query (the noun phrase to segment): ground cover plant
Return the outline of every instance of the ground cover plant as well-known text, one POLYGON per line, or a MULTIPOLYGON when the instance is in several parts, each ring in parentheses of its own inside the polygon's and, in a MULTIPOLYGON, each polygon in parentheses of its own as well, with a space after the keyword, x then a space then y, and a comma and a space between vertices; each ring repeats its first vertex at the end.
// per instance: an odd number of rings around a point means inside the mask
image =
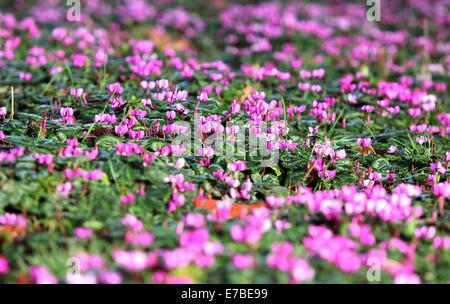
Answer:
POLYGON ((380 21, 369 22, 365 1, 291 1, 269 2, 243 1, 184 1, 160 0, 82 1, 68 6, 65 1, 15 1, 0 1, 0 283, 448 283, 450 279, 450 111, 448 89, 450 61, 450 3, 445 0, 382 1, 380 21))

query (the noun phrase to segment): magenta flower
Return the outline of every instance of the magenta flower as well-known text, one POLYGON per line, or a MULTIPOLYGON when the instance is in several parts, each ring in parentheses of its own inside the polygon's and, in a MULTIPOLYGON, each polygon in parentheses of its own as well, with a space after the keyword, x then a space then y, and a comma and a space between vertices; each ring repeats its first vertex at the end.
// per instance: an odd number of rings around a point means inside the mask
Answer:
POLYGON ((120 144, 116 144, 116 154, 120 155, 129 156, 132 154, 139 154, 143 153, 143 149, 139 144, 133 143, 118 143, 120 144))
POLYGON ((117 135, 122 135, 127 134, 129 130, 127 126, 122 124, 117 126, 116 126, 114 130, 117 135))
POLYGON ((132 110, 131 110, 129 114, 131 116, 129 117, 144 118, 146 116, 147 112, 143 110, 139 110, 136 109, 132 110))
POLYGON ((416 238, 431 239, 433 239, 436 234, 436 227, 432 226, 428 227, 426 226, 416 227, 415 234, 416 238))
POLYGON ((71 57, 73 66, 79 68, 81 68, 85 66, 87 62, 88 58, 86 55, 82 54, 73 54, 71 57))
POLYGON ((433 194, 436 196, 447 198, 450 198, 450 182, 444 182, 434 185, 433 190, 433 194))
POLYGON ((32 79, 33 75, 31 73, 25 72, 20 72, 19 75, 20 80, 21 80, 25 82, 30 82, 32 79))
POLYGON ((176 117, 176 112, 172 110, 173 111, 167 111, 166 114, 166 118, 170 120, 174 120, 176 117))
POLYGON ((417 136, 415 139, 416 142, 421 145, 426 144, 424 143, 428 142, 428 139, 426 137, 422 136, 417 136))
POLYGON ((390 154, 395 154, 397 150, 397 147, 393 145, 392 145, 387 149, 387 153, 390 154))
POLYGON ((57 190, 63 197, 67 197, 73 189, 73 185, 72 182, 66 182, 57 186, 57 190))
POLYGON ((36 284, 57 284, 58 282, 57 278, 50 272, 44 267, 40 266, 34 266, 30 268, 30 275, 34 280, 36 284))
POLYGON ((133 215, 129 214, 122 218, 121 223, 125 226, 130 228, 134 231, 138 231, 142 230, 143 226, 143 222, 133 215))
POLYGON ((140 82, 140 86, 145 90, 152 90, 156 87, 156 83, 153 81, 148 81, 144 80, 140 82))
POLYGON ((303 282, 312 280, 315 276, 315 272, 314 270, 305 259, 295 257, 290 260, 290 269, 291 279, 292 283, 301 283, 303 282))
POLYGON ((255 263, 255 261, 253 257, 249 255, 246 255, 238 254, 233 256, 232 261, 233 265, 238 269, 246 269, 252 267, 255 263))
POLYGON ((126 243, 135 245, 143 247, 147 247, 151 246, 154 240, 154 237, 152 233, 145 231, 135 232, 137 231, 130 231, 125 234, 125 241, 126 243))
POLYGON ((197 98, 197 101, 200 102, 207 102, 209 100, 208 96, 206 92, 202 92, 197 98))
POLYGON ((145 134, 143 130, 130 130, 129 132, 128 130, 128 135, 130 139, 140 139, 144 138, 145 134))
POLYGON ((79 239, 89 239, 91 238, 93 233, 92 229, 83 227, 79 227, 74 230, 74 235, 79 239))
POLYGON ((115 124, 117 121, 117 119, 115 115, 113 114, 96 114, 95 117, 94 121, 97 123, 108 124, 115 124))
POLYGON ((214 155, 214 149, 211 147, 204 147, 206 148, 202 148, 198 149, 198 155, 209 159, 213 157, 214 155))
POLYGON ((146 253, 142 251, 136 250, 131 251, 127 251, 119 249, 113 252, 113 258, 116 263, 121 267, 128 271, 133 272, 140 272, 147 268, 148 261, 148 257, 146 253))
POLYGON ((70 88, 70 96, 71 96, 78 98, 82 98, 85 93, 84 94, 84 89, 82 88, 70 88))
POLYGON ((0 275, 8 273, 10 269, 9 266, 8 260, 5 257, 1 256, 0 257, 0 275))
POLYGON ((433 240, 433 246, 437 249, 450 249, 450 236, 443 237, 439 236, 436 236, 433 240))
POLYGON ((101 272, 99 276, 99 281, 104 284, 121 284, 123 279, 121 274, 115 271, 103 271, 105 272, 101 272))
POLYGON ((0 215, 0 226, 14 226, 22 228, 26 228, 27 224, 27 220, 24 216, 20 214, 10 213, 5 213, 0 215))
POLYGON ((134 193, 132 193, 125 195, 121 195, 120 198, 120 203, 125 205, 130 204, 134 204, 136 200, 136 197, 134 193))
POLYGON ((205 224, 205 220, 204 215, 203 215, 199 213, 187 213, 184 217, 184 221, 183 219, 184 224, 188 227, 197 228, 202 228, 205 224))
POLYGON ((4 120, 7 114, 7 110, 6 107, 0 107, 0 116, 4 117, 3 118, 4 120))
POLYGON ((234 161, 228 164, 228 169, 231 171, 229 172, 244 171, 247 169, 246 162, 244 161, 234 161))
POLYGON ((372 145, 372 142, 370 138, 358 138, 357 141, 358 146, 363 147, 368 147, 372 145))

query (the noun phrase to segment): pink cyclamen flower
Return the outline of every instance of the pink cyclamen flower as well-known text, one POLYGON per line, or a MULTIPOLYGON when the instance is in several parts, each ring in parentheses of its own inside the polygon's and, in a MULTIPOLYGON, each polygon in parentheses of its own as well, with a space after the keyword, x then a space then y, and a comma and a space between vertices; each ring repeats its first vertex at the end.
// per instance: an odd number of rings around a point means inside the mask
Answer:
POLYGON ((254 258, 252 256, 248 255, 236 254, 238 255, 233 256, 232 261, 233 265, 238 269, 244 269, 249 268, 253 266, 255 262, 254 258))
POLYGON ((437 236, 433 239, 433 246, 438 249, 450 249, 450 236, 445 237, 437 236))
POLYGON ((397 150, 397 147, 393 145, 392 145, 387 149, 387 153, 390 154, 395 154, 397 150))
POLYGON ((140 82, 140 86, 145 90, 152 90, 156 87, 156 83, 153 81, 148 81, 144 80, 140 82))
POLYGON ((443 183, 436 184, 433 188, 433 194, 436 196, 447 198, 450 198, 450 182, 441 182, 443 183))
POLYGON ((180 169, 182 169, 185 165, 186 164, 186 160, 183 158, 179 158, 176 162, 175 164, 175 168, 180 169))
POLYGON ((27 82, 32 80, 33 75, 31 73, 25 72, 20 72, 19 74, 19 78, 23 81, 27 82))
POLYGON ((65 197, 69 195, 73 188, 73 186, 72 182, 66 182, 57 186, 57 190, 61 195, 65 197))
POLYGON ((132 194, 125 195, 121 195, 120 198, 120 203, 125 205, 126 204, 131 204, 135 203, 136 197, 134 193, 130 193, 132 194))
POLYGON ((184 216, 184 225, 188 226, 186 227, 196 228, 200 228, 204 227, 205 223, 205 218, 203 214, 197 213, 189 213, 184 216))
POLYGON ((134 272, 139 272, 144 270, 147 266, 148 262, 148 258, 146 253, 142 251, 137 250, 131 251, 119 250, 113 251, 113 258, 116 263, 123 268, 129 271, 134 272))
POLYGON ((7 110, 6 107, 0 107, 0 116, 4 117, 3 118, 4 120, 7 114, 7 110))
POLYGON ((60 110, 60 115, 64 117, 72 117, 74 113, 74 112, 73 108, 67 107, 62 107, 60 110))
POLYGON ((173 111, 167 111, 166 114, 167 119, 172 120, 176 118, 176 112, 172 110, 173 111))
POLYGON ((372 145, 372 143, 371 138, 358 138, 357 141, 358 146, 363 147, 367 147, 372 145))
POLYGON ((99 274, 99 281, 104 284, 119 284, 122 282, 122 278, 121 274, 115 271, 105 271, 99 274))
POLYGON ((74 230, 74 235, 79 239, 87 239, 91 238, 93 233, 92 229, 83 227, 79 227, 74 230))
POLYGON ((214 155, 214 149, 211 147, 204 147, 206 148, 201 148, 198 150, 198 154, 203 157, 208 158, 212 158, 214 155))
POLYGON ((8 273, 10 269, 9 266, 8 260, 5 257, 1 256, 0 257, 0 275, 3 274, 4 274, 8 273))
POLYGON ((161 89, 168 89, 169 87, 169 81, 166 79, 161 79, 156 81, 156 86, 161 89))
POLYGON ((305 259, 295 257, 291 259, 290 260, 291 267, 290 271, 291 275, 291 279, 293 283, 299 283, 312 280, 315 276, 315 272, 314 270, 308 263, 305 259))
POLYGON ((111 94, 115 93, 118 94, 122 94, 124 90, 120 83, 116 82, 116 83, 109 84, 107 87, 109 93, 111 94))
POLYGON ((208 96, 206 92, 202 92, 197 98, 197 101, 200 102, 207 102, 208 100, 208 96))
POLYGON ((346 158, 346 153, 344 149, 340 149, 342 150, 338 150, 335 152, 335 156, 336 160, 342 160, 346 158))
POLYGON ((234 161, 228 164, 228 169, 232 172, 241 171, 245 171, 247 167, 245 161, 234 161))
POLYGON ((74 97, 79 98, 83 97, 84 91, 84 89, 82 88, 70 88, 70 96, 74 97))
POLYGON ((142 230, 143 226, 143 222, 140 220, 135 216, 131 214, 127 214, 126 216, 122 218, 121 223, 125 226, 132 229, 134 231, 138 231, 142 230))
POLYGON ((84 67, 87 62, 88 58, 86 55, 82 54, 73 54, 71 57, 73 66, 79 68, 80 68, 84 67))
POLYGON ((266 201, 269 206, 273 208, 277 208, 281 207, 286 203, 286 199, 283 197, 266 196, 266 201))
POLYGON ((120 124, 122 125, 115 126, 115 129, 114 130, 117 135, 122 135, 127 134, 129 130, 127 126, 120 124))
POLYGON ((416 139, 415 139, 418 144, 422 145, 426 143, 427 141, 428 143, 428 139, 426 137, 422 136, 417 136, 416 139))
POLYGON ((125 241, 126 243, 135 245, 143 247, 147 247, 151 246, 154 240, 154 238, 153 234, 147 231, 138 232, 132 231, 125 233, 125 241))
POLYGON ((34 266, 30 268, 30 275, 34 280, 37 284, 57 284, 58 282, 57 278, 50 272, 49 272, 47 268, 40 266, 34 266))
POLYGON ((117 119, 115 115, 113 114, 96 114, 94 120, 96 123, 111 124, 115 124, 117 121, 117 119))
POLYGON ((6 213, 1 215, 0 216, 0 226, 14 226, 22 228, 26 228, 27 224, 27 220, 24 216, 20 214, 10 213, 6 213))

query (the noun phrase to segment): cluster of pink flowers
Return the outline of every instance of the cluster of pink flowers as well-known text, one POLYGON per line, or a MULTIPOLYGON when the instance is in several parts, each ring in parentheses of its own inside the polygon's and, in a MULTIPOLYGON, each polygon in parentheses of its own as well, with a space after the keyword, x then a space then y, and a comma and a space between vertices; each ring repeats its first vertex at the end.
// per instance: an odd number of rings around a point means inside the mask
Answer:
POLYGON ((290 274, 291 283, 300 283, 311 280, 315 277, 315 273, 314 269, 310 266, 306 259, 299 257, 294 254, 294 246, 289 242, 284 242, 282 243, 278 243, 272 244, 271 252, 267 257, 266 261, 268 266, 283 272, 290 274))
POLYGON ((211 267, 215 261, 215 256, 223 252, 222 244, 216 241, 211 241, 208 230, 204 225, 204 221, 201 215, 197 214, 185 215, 182 225, 178 226, 177 232, 179 236, 179 241, 180 247, 173 250, 161 250, 161 256, 164 264, 168 269, 172 269, 181 267, 185 267, 192 263, 193 263, 199 267, 211 267))
POLYGON ((69 107, 61 107, 60 111, 60 115, 63 117, 58 121, 60 121, 66 124, 75 124, 76 122, 76 120, 74 116, 73 117, 74 112, 73 108, 69 107))
POLYGON ((125 143, 120 143, 116 144, 116 154, 120 155, 129 156, 132 154, 142 154, 144 150, 143 149, 140 145, 136 143, 127 142, 125 143))
POLYGON ((169 28, 172 27, 183 32, 187 37, 194 37, 204 29, 204 23, 202 19, 195 14, 189 12, 181 7, 176 7, 163 11, 158 18, 158 22, 162 25, 169 28))
POLYGON ((100 180, 106 175, 103 171, 99 169, 95 169, 88 171, 81 169, 82 168, 72 169, 74 170, 67 168, 64 171, 64 175, 67 179, 71 179, 80 178, 86 181, 93 180, 100 180))
MULTIPOLYGON (((354 4, 342 4, 339 8, 324 4, 268 2, 261 4, 229 4, 220 11, 217 35, 225 44, 224 51, 242 63, 236 67, 221 60, 203 61, 190 46, 207 26, 201 17, 180 6, 171 8, 163 3, 148 4, 146 0, 123 0, 117 5, 101 1, 88 2, 83 8, 87 13, 78 27, 55 27, 48 38, 55 50, 32 45, 41 35, 40 24, 59 21, 65 14, 52 3, 46 10, 39 0, 32 10, 32 16, 19 20, 13 15, 0 12, 0 70, 11 61, 24 61, 25 67, 13 73, 25 91, 37 82, 43 70, 59 82, 68 66, 70 86, 63 85, 55 96, 55 106, 43 114, 38 138, 45 133, 48 114, 56 125, 82 132, 83 141, 70 137, 57 155, 33 151, 26 155, 38 162, 35 171, 46 165, 49 174, 59 179, 56 192, 58 199, 76 201, 74 190, 82 187, 83 194, 108 176, 105 172, 89 164, 106 145, 100 139, 91 150, 83 143, 97 138, 76 122, 85 120, 83 109, 93 106, 86 100, 102 92, 73 80, 70 68, 78 74, 95 69, 95 76, 105 74, 98 84, 105 87, 109 98, 103 111, 87 119, 95 127, 113 134, 115 155, 137 158, 141 167, 166 166, 169 172, 161 186, 170 194, 168 223, 193 204, 190 198, 204 199, 204 191, 215 197, 221 196, 207 215, 191 212, 183 214, 175 229, 178 241, 175 246, 154 248, 156 232, 143 227, 145 222, 134 215, 145 198, 144 184, 118 185, 118 208, 131 212, 120 219, 123 239, 113 247, 111 257, 118 270, 107 266, 108 258, 96 254, 80 253, 74 257, 81 272, 66 274, 66 283, 120 283, 126 278, 121 271, 131 272, 133 277, 151 269, 153 283, 192 283, 194 278, 174 276, 176 270, 193 265, 202 268, 212 267, 220 254, 230 258, 234 268, 243 270, 262 265, 256 254, 241 252, 242 248, 256 250, 272 234, 287 240, 291 234, 281 235, 294 224, 288 215, 292 208, 300 208, 309 224, 307 235, 296 244, 289 241, 273 243, 265 261, 268 267, 288 274, 291 283, 309 282, 315 278, 315 272, 308 261, 324 260, 345 273, 355 273, 375 258, 396 283, 420 283, 421 279, 416 272, 416 247, 422 243, 437 249, 427 259, 437 259, 438 254, 450 249, 450 236, 446 236, 439 225, 435 205, 425 206, 421 200, 437 202, 441 216, 445 215, 450 194, 449 168, 450 152, 421 168, 411 167, 410 184, 404 184, 406 171, 371 161, 380 156, 388 163, 409 153, 408 141, 398 147, 389 142, 384 156, 385 134, 368 133, 362 127, 397 115, 408 118, 407 130, 415 150, 443 150, 436 144, 450 136, 450 113, 445 113, 447 82, 438 79, 450 68, 448 43, 439 41, 447 35, 439 28, 449 20, 440 10, 442 3, 413 1, 408 5, 433 17, 439 26, 431 26, 433 35, 413 36, 406 30, 385 30, 375 24, 367 29, 364 9, 354 4), (223 159, 206 140, 224 132, 233 145, 248 125, 250 138, 265 140, 267 150, 306 160, 302 165, 292 164, 306 172, 304 180, 290 176, 289 182, 278 179, 280 188, 285 186, 291 195, 280 194, 265 181, 268 176, 250 161, 223 159), (151 35, 170 36, 172 30, 190 39, 179 53, 174 43, 161 47, 157 38, 139 40, 131 38, 133 33, 122 22, 152 22, 151 35), (167 143, 179 134, 189 135, 192 120, 202 140, 202 146, 195 146, 199 168, 190 157, 182 158, 190 145, 167 143), (431 77, 416 75, 418 64, 416 59, 399 60, 400 51, 409 46, 442 61, 422 66, 431 77), (294 41, 295 35, 317 40, 318 51, 309 56, 294 41), (92 23, 89 14, 103 16, 114 15, 120 23, 110 23, 111 32, 92 23), (239 245, 225 248, 211 233, 210 224, 226 231, 223 235, 239 245), (382 240, 377 231, 381 225, 394 229, 403 225, 414 228, 400 237, 399 230, 382 240), (340 129, 355 128, 355 122, 361 125, 360 138, 340 138, 340 129), (374 84, 372 64, 380 63, 390 74, 374 84), (343 70, 334 93, 327 78, 334 74, 330 64, 343 70), (241 214, 233 215, 237 203, 250 206, 255 199, 266 207, 242 209, 241 214), (346 183, 340 170, 354 170, 352 185, 335 186, 346 183), (189 181, 193 173, 206 175, 204 187, 189 181), (216 103, 231 102, 227 111, 211 114, 216 103), (109 64, 121 56, 125 59, 112 74, 109 64), (356 119, 337 109, 342 106, 354 109, 356 119), (243 95, 230 97, 236 84, 242 85, 243 95), (255 56, 272 58, 257 64, 248 63, 255 56), (303 156, 303 148, 312 149, 309 159, 303 156), (392 251, 401 256, 399 260, 389 259, 392 251), (63 176, 54 173, 62 166, 63 176), (245 126, 235 122, 244 118, 245 126), (362 151, 355 158, 353 150, 362 151), (278 42, 288 36, 288 42, 278 42)), ((400 22, 416 27, 423 26, 422 14, 398 17, 388 8, 382 20, 389 25, 400 22)), ((0 227, 27 229, 29 219, 21 214, 5 213, 0 215, 0 227)), ((44 266, 31 266, 28 274, 37 283, 58 283, 57 277, 44 266)), ((98 230, 86 222, 69 231, 84 245, 89 245, 98 230)), ((8 109, 0 106, 0 119, 9 137, 0 129, 0 142, 9 147, 16 139, 7 119, 8 109)), ((17 147, 0 151, 0 163, 11 167, 29 148, 17 147)), ((0 254, 0 275, 9 274, 10 266, 7 259, 0 254)), ((290 165, 283 157, 281 166, 270 168, 276 175, 290 165)), ((104 149, 101 158, 110 152, 104 149)))
POLYGON ((115 115, 113 114, 96 114, 95 117, 94 121, 97 123, 108 124, 115 124, 117 121, 117 119, 115 115))
POLYGON ((27 220, 24 216, 20 214, 10 213, 5 213, 0 215, 0 225, 3 226, 15 226, 21 228, 26 228, 27 224, 27 220))
POLYGON ((234 172, 244 171, 247 169, 245 161, 234 161, 229 164, 228 168, 231 174, 229 174, 222 170, 218 170, 213 172, 213 176, 222 181, 229 187, 229 193, 231 198, 236 199, 242 198, 246 200, 250 198, 250 193, 252 189, 253 184, 249 178, 243 182, 240 181, 237 174, 234 172))
POLYGON ((54 155, 52 154, 35 154, 31 156, 33 157, 37 160, 39 164, 48 166, 47 167, 49 172, 53 172, 54 162, 54 155))
POLYGON ((376 185, 372 188, 368 188, 363 192, 358 192, 356 186, 345 186, 341 189, 319 191, 313 192, 308 188, 300 188, 297 195, 288 197, 288 201, 307 205, 310 211, 314 213, 318 212, 329 218, 339 218, 344 214, 353 216, 365 214, 371 216, 378 216, 381 220, 394 222, 414 218, 419 218, 423 213, 421 206, 412 206, 412 198, 421 195, 422 191, 420 187, 407 184, 401 184, 394 188, 392 194, 388 194, 386 190, 380 185, 376 185))
POLYGON ((243 225, 239 224, 234 224, 230 229, 230 234, 233 241, 240 243, 245 243, 251 245, 255 245, 262 237, 262 236, 272 228, 272 222, 270 218, 270 211, 266 208, 259 208, 253 210, 251 214, 246 217, 243 221, 243 225))
POLYGON ((434 195, 440 197, 446 198, 450 198, 450 182, 444 182, 434 185, 433 190, 434 195))
POLYGON ((88 158, 90 160, 94 160, 98 155, 99 151, 97 145, 93 150, 87 151, 80 147, 77 139, 76 138, 74 139, 67 139, 66 142, 67 146, 60 149, 58 156, 61 157, 77 157, 84 156, 88 158))
POLYGON ((362 256, 359 255, 357 250, 358 248, 357 244, 352 240, 344 236, 334 235, 332 231, 323 226, 312 226, 314 225, 308 227, 308 236, 303 241, 305 248, 309 250, 310 253, 317 254, 321 258, 333 264, 344 272, 355 272, 362 266, 363 260, 362 256))
POLYGON ((32 277, 36 284, 57 284, 58 280, 48 269, 43 266, 34 266, 30 268, 30 276, 32 277))
POLYGON ((143 223, 139 219, 134 216, 129 214, 122 219, 122 224, 130 229, 125 233, 124 239, 126 243, 143 248, 150 247, 154 241, 154 237, 152 233, 148 231, 143 230, 143 223))
POLYGON ((311 116, 312 115, 316 117, 316 119, 319 123, 326 122, 330 123, 335 121, 336 119, 336 113, 332 111, 332 108, 336 101, 334 97, 327 97, 322 101, 316 101, 318 100, 313 101, 312 106, 312 107, 309 112, 311 116))
POLYGON ((179 207, 184 205, 186 200, 185 195, 181 194, 182 193, 192 191, 195 189, 195 184, 185 181, 184 175, 180 173, 181 174, 171 175, 165 178, 165 181, 170 184, 173 190, 172 197, 171 201, 169 202, 168 211, 171 212, 175 211, 179 207))
POLYGON ((25 148, 21 147, 17 147, 6 151, 0 151, 0 163, 4 162, 7 163, 13 163, 19 158, 25 154, 25 148))

